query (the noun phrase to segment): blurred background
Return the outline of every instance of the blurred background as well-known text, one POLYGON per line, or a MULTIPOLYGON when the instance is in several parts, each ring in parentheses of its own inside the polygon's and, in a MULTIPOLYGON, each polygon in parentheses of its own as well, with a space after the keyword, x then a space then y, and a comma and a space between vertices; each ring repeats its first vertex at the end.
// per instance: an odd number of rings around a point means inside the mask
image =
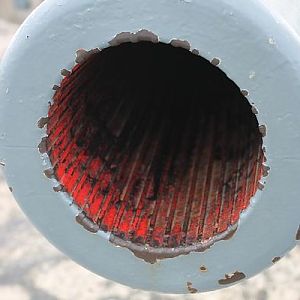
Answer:
MULTIPOLYGON (((26 300, 30 299, 39 300, 69 299, 130 300, 169 300, 173 299, 226 300, 232 299, 245 300, 286 300, 300 300, 300 247, 295 248, 292 252, 278 262, 272 268, 257 276, 234 287, 215 292, 197 295, 178 296, 174 295, 165 295, 135 290, 104 279, 82 268, 52 246, 29 222, 15 202, 5 182, 1 165, 0 167, 0 300, 26 300)), ((9 42, 19 25, 34 8, 42 2, 41 0, 0 0, 0 60, 9 42)))

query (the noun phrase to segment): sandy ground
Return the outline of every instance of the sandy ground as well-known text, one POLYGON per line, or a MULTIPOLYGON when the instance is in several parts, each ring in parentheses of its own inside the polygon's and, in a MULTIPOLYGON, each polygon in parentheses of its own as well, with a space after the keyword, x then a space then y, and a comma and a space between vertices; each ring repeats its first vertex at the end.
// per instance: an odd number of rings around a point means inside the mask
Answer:
MULTIPOLYGON (((276 299, 300 300, 300 250, 299 246, 270 269, 259 275, 232 288, 207 294, 182 296, 162 295, 134 290, 104 279, 82 268, 56 249, 35 229, 24 215, 12 197, 3 177, 0 166, 0 300, 20 300, 35 299, 39 300, 70 299, 79 299, 120 300, 124 299, 135 300, 160 300, 179 299, 228 300, 236 299, 255 300, 276 299)), ((0 57, 17 27, 0 20, 0 57)))

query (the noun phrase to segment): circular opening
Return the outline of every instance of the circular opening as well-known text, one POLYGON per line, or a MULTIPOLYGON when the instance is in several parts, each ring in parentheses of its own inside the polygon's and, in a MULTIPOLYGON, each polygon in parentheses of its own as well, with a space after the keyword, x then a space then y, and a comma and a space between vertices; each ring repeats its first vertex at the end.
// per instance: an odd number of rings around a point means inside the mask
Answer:
POLYGON ((126 43, 94 52, 74 67, 70 74, 65 72, 66 76, 55 94, 53 103, 49 109, 47 131, 47 151, 53 167, 54 174, 62 186, 58 189, 66 191, 83 211, 86 218, 102 230, 111 232, 116 237, 134 244, 163 248, 185 247, 209 241, 227 231, 236 224, 242 211, 249 205, 250 199, 257 190, 263 167, 262 135, 251 106, 239 88, 215 65, 185 49, 162 43, 140 42, 126 43))

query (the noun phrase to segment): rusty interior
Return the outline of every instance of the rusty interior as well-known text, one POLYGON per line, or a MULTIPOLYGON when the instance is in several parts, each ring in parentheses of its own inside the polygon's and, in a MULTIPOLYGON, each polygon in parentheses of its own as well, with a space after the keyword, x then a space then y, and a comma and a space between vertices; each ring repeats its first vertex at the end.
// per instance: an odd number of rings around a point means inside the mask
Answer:
POLYGON ((137 244, 160 248, 184 247, 208 241, 222 233, 238 222, 241 212, 247 208, 262 176, 264 156, 262 148, 262 136, 252 107, 237 85, 218 68, 202 57, 194 54, 187 50, 163 43, 139 42, 110 47, 94 53, 67 73, 56 92, 48 112, 47 127, 47 152, 52 164, 55 176, 61 185, 61 189, 68 193, 89 219, 102 230, 112 232, 117 238, 137 244))

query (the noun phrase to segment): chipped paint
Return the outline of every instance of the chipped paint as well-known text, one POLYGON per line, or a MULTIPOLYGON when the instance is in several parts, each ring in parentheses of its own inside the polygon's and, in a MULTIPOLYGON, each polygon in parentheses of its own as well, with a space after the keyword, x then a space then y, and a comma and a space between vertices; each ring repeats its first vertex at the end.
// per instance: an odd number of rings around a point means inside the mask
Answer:
POLYGON ((263 183, 259 182, 258 183, 258 189, 262 191, 264 190, 265 186, 263 183))
POLYGON ((244 89, 242 90, 241 91, 242 95, 246 97, 249 96, 249 91, 244 89))
POLYGON ((43 117, 41 118, 40 118, 38 122, 38 126, 41 130, 43 128, 47 125, 49 118, 47 117, 43 117))
POLYGON ((270 167, 265 165, 263 165, 263 177, 267 177, 268 176, 270 171, 270 167))
POLYGON ((195 55, 200 55, 200 54, 199 50, 195 49, 194 48, 191 52, 195 55))
POLYGON ((191 47, 189 42, 185 40, 173 39, 170 43, 173 47, 178 48, 182 48, 188 50, 190 50, 191 47))
POLYGON ((189 293, 193 294, 198 293, 198 290, 197 289, 192 287, 193 284, 191 282, 187 282, 186 286, 187 284, 187 288, 189 292, 189 293))
POLYGON ((200 268, 200 272, 204 273, 208 272, 208 270, 206 266, 202 265, 203 266, 200 266, 199 270, 200 268))
POLYGON ((274 264, 281 260, 281 257, 275 257, 274 259, 273 257, 272 263, 274 264))
POLYGON ((66 69, 62 69, 61 71, 61 75, 66 77, 70 75, 71 73, 72 72, 66 69))
POLYGON ((237 271, 235 273, 231 274, 225 274, 225 278, 218 281, 220 285, 227 285, 235 283, 242 280, 246 278, 246 275, 244 273, 237 271))
POLYGON ((211 64, 215 66, 219 66, 221 62, 222 61, 218 58, 213 58, 211 62, 211 64))
POLYGON ((128 249, 138 258, 142 259, 147 263, 154 264, 161 260, 165 259, 174 258, 183 255, 187 255, 193 252, 204 252, 209 249, 210 249, 212 245, 221 240, 228 240, 233 237, 238 228, 238 224, 235 224, 227 229, 224 233, 218 235, 213 237, 206 241, 197 243, 191 246, 180 247, 174 248, 158 248, 152 247, 148 245, 141 245, 126 241, 110 233, 109 241, 115 245, 119 247, 123 247, 128 249))
POLYGON ((299 241, 300 241, 300 224, 296 235, 296 240, 299 241))
POLYGON ((267 129, 266 125, 260 125, 259 128, 260 133, 261 131, 262 137, 265 137, 267 134, 267 129))
POLYGON ((252 111, 254 114, 258 114, 259 113, 258 109, 254 106, 252 106, 252 111))
POLYGON ((80 214, 76 216, 76 222, 81 225, 83 226, 83 228, 92 233, 97 233, 99 230, 99 226, 97 225, 88 218, 84 212, 81 212, 80 214))
POLYGON ((51 168, 44 170, 44 173, 47 178, 54 178, 54 176, 55 174, 53 169, 51 168))
POLYGON ((38 149, 41 154, 45 154, 47 151, 47 137, 43 137, 39 145, 38 144, 38 149))
POLYGON ((88 52, 86 50, 82 49, 78 49, 76 52, 76 57, 75 62, 79 64, 83 63, 88 57, 88 52))
POLYGON ((53 187, 53 190, 56 192, 60 192, 64 191, 64 189, 63 185, 60 184, 60 185, 53 187))

